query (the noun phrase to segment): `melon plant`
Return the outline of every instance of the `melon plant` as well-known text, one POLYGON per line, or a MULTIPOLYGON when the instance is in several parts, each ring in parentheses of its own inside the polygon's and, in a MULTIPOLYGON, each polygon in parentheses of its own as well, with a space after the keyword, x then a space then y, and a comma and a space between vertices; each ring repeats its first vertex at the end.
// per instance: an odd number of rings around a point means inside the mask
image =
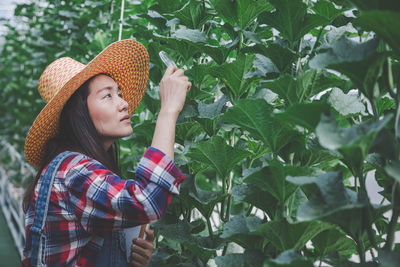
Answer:
MULTIPOLYGON (((400 210, 400 146, 399 142, 400 96, 398 90, 400 82, 400 3, 395 0, 303 0, 196 0, 130 1, 125 2, 122 39, 133 38, 143 43, 149 51, 151 65, 148 90, 133 119, 133 135, 120 141, 120 163, 125 177, 134 177, 134 169, 145 147, 149 146, 160 106, 158 85, 165 68, 157 53, 166 51, 193 83, 184 110, 179 116, 176 132, 176 164, 186 176, 179 195, 173 199, 165 217, 152 225, 156 233, 156 247, 151 262, 153 266, 400 266, 399 244, 395 238, 400 210), (371 203, 366 184, 367 176, 380 186, 381 203, 371 203)), ((86 62, 117 38, 121 7, 119 1, 64 1, 48 0, 19 5, 15 13, 22 27, 14 28, 11 24, 1 55, 2 138, 18 147, 22 154, 24 137, 35 116, 43 106, 35 87, 41 71, 55 58, 67 56, 86 62)))

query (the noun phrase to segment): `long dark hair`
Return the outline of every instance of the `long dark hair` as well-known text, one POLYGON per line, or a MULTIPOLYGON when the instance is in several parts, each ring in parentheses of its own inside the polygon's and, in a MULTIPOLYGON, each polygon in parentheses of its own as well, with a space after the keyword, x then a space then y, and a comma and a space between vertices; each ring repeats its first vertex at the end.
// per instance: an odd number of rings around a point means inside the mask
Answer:
POLYGON ((45 155, 39 167, 38 173, 26 189, 23 200, 23 210, 26 212, 33 197, 35 187, 44 168, 61 152, 67 150, 80 152, 100 162, 105 166, 116 174, 120 175, 120 171, 117 163, 118 155, 118 151, 114 143, 107 152, 103 145, 100 134, 97 131, 90 116, 87 103, 87 98, 89 94, 89 84, 97 75, 88 80, 73 94, 65 105, 61 113, 58 135, 48 141, 45 148, 45 155))

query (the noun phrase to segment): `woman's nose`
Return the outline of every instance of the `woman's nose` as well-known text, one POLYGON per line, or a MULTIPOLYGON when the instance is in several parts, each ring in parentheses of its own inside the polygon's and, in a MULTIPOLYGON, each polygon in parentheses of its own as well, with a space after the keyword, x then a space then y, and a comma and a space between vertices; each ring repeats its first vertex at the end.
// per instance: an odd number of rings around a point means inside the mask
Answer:
POLYGON ((126 101, 121 97, 120 96, 120 101, 119 106, 121 111, 126 110, 128 109, 128 105, 129 106, 127 101, 126 101))

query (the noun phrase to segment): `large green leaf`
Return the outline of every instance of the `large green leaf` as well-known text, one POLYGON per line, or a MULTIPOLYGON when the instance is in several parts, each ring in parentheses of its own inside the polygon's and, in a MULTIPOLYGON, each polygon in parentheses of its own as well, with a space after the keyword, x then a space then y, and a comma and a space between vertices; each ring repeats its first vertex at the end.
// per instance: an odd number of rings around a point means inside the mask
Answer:
POLYGON ((271 217, 275 216, 275 212, 278 202, 272 195, 261 189, 257 186, 252 184, 244 184, 233 187, 232 191, 232 195, 235 201, 244 201, 264 211, 271 217))
POLYGON ((221 114, 221 112, 225 105, 228 100, 227 96, 224 95, 215 102, 210 104, 206 104, 200 101, 196 101, 198 102, 198 108, 199 118, 204 118, 213 119, 219 115, 221 114))
POLYGON ((257 53, 265 56, 269 58, 279 70, 279 71, 283 73, 287 71, 290 67, 295 58, 296 54, 288 48, 286 48, 281 45, 277 43, 273 43, 266 46, 261 44, 257 44, 253 46, 244 47, 241 51, 244 52, 248 52, 257 53))
MULTIPOLYGON (((359 26, 368 31, 372 31, 382 38, 398 53, 400 52, 400 33, 398 29, 400 18, 400 12, 374 10, 372 11, 363 11, 359 17, 355 19, 354 24, 357 26, 359 26)), ((399 3, 398 1, 395 2, 399 3)))
POLYGON ((314 102, 308 103, 296 104, 291 106, 283 112, 274 114, 275 117, 286 122, 301 126, 313 131, 319 122, 320 120, 321 114, 329 110, 329 106, 325 103, 321 102, 314 102))
POLYGON ((305 174, 309 172, 301 168, 292 166, 286 166, 282 165, 279 161, 273 161, 268 164, 270 165, 252 173, 243 180, 249 184, 253 184, 260 188, 260 189, 268 192, 281 203, 283 204, 290 195, 293 194, 297 187, 290 183, 285 180, 287 175, 295 175, 301 173, 305 174))
POLYGON ((319 69, 327 67, 338 71, 348 76, 357 87, 370 99, 374 97, 374 86, 377 80, 381 67, 387 56, 387 53, 377 53, 378 40, 372 39, 363 43, 358 43, 344 36, 342 36, 331 44, 323 47, 322 51, 326 51, 315 56, 309 63, 312 68, 319 69))
POLYGON ((274 12, 270 13, 265 12, 259 16, 260 23, 265 23, 275 28, 279 31, 281 35, 291 43, 293 43, 298 40, 315 27, 322 25, 326 22, 326 19, 318 15, 312 14, 307 14, 307 6, 302 1, 298 0, 270 0, 271 4, 277 9, 274 12))
POLYGON ((255 18, 261 13, 265 11, 271 10, 272 8, 268 1, 264 0, 258 0, 260 1, 252 0, 239 0, 235 1, 229 0, 217 0, 214 4, 215 9, 217 10, 218 14, 233 26, 238 25, 242 29, 246 29, 250 24, 254 22, 255 18))
MULTIPOLYGON (((365 225, 366 213, 369 203, 363 200, 358 200, 357 193, 349 189, 344 186, 341 172, 331 172, 315 177, 296 177, 288 176, 287 180, 297 185, 300 185, 310 190, 314 193, 310 200, 302 204, 298 210, 297 217, 298 221, 309 221, 313 222, 317 219, 335 224, 341 227, 344 232, 359 241, 361 235, 370 225, 365 225)), ((388 209, 382 206, 372 210, 370 219, 372 223, 388 209)))
POLYGON ((204 141, 199 143, 188 152, 187 156, 197 161, 210 166, 211 167, 216 170, 219 175, 222 179, 226 179, 230 171, 241 161, 245 158, 250 156, 252 154, 250 152, 229 146, 223 138, 218 136, 214 136, 207 141, 204 141))
POLYGON ((238 98, 243 95, 246 91, 250 89, 250 86, 254 79, 246 79, 245 76, 251 69, 253 67, 254 55, 248 55, 244 56, 240 56, 234 61, 229 63, 225 63, 220 66, 210 68, 210 75, 220 78, 232 92, 235 97, 238 98))
POLYGON ((260 237, 256 232, 262 221, 259 217, 246 217, 242 215, 232 217, 227 223, 225 223, 222 235, 220 237, 236 243, 243 247, 247 249, 261 249, 263 241, 260 237))
POLYGON ((227 122, 233 123, 248 131, 253 137, 264 142, 264 144, 269 146, 274 153, 278 153, 285 145, 291 141, 295 134, 287 128, 283 126, 271 116, 272 108, 264 99, 244 99, 237 102, 235 106, 231 108, 225 113, 223 118, 227 122))
POLYGON ((309 70, 299 75, 296 79, 292 75, 286 74, 282 75, 278 78, 274 80, 270 81, 263 81, 260 85, 261 87, 270 89, 284 99, 287 106, 308 101, 311 97, 316 95, 326 89, 333 87, 346 87, 346 82, 335 75, 326 72, 321 70, 309 70))
POLYGON ((320 233, 332 227, 331 225, 321 222, 316 221, 304 222, 294 224, 290 224, 285 220, 280 221, 270 221, 261 225, 257 231, 261 235, 274 245, 279 251, 284 251, 290 249, 299 249, 303 247, 308 241, 320 233))
POLYGON ((380 130, 388 123, 392 116, 391 114, 384 117, 383 119, 375 121, 371 120, 351 127, 351 128, 339 128, 335 119, 331 116, 322 115, 321 120, 316 129, 316 133, 322 146, 328 149, 339 151, 343 157, 343 161, 352 171, 354 175, 359 175, 362 171, 363 162, 368 153, 371 146, 380 130))

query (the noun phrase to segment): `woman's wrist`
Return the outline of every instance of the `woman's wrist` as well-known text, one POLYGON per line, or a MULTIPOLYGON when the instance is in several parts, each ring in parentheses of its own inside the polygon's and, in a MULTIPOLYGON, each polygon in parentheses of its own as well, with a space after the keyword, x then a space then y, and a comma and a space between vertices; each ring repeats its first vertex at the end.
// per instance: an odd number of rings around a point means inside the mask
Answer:
POLYGON ((159 112, 158 117, 169 118, 175 119, 175 120, 177 119, 180 112, 177 110, 165 108, 162 107, 159 112))

